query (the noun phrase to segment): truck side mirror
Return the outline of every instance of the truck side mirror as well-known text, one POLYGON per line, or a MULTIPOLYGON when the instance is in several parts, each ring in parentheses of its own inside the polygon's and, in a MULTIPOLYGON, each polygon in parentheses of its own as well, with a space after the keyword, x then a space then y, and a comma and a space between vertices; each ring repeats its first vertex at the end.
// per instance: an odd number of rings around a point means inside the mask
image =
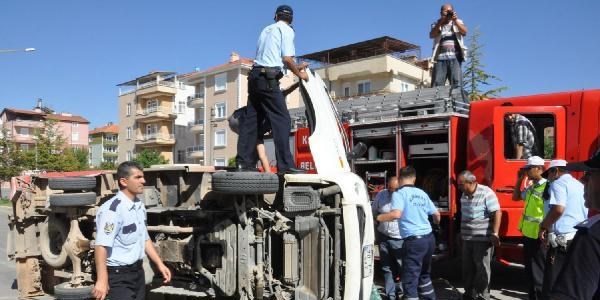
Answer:
POLYGON ((361 157, 366 153, 367 149, 367 148, 366 144, 362 142, 358 142, 358 143, 354 145, 351 152, 347 154, 347 159, 349 160, 353 160, 357 158, 361 157))

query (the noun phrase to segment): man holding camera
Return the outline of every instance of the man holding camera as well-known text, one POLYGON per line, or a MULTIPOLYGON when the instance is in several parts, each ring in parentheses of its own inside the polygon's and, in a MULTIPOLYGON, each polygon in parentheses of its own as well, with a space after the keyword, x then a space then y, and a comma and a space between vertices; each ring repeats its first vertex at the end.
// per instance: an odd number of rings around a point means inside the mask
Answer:
POLYGON ((446 80, 450 81, 452 89, 459 88, 462 90, 462 76, 461 63, 466 59, 466 48, 463 41, 463 37, 467 34, 467 29, 462 20, 458 19, 458 15, 451 4, 445 4, 441 7, 440 18, 432 26, 430 33, 430 38, 434 40, 432 60, 433 64, 432 87, 445 85, 446 80))

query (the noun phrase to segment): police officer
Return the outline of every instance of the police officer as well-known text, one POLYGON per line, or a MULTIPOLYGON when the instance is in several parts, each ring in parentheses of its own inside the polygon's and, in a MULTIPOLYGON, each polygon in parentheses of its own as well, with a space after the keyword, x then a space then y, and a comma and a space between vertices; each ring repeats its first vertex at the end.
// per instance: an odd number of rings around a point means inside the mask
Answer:
POLYGON ((541 299, 542 286, 543 282, 546 248, 542 247, 540 239, 538 238, 540 225, 544 217, 544 201, 543 196, 544 190, 548 187, 548 183, 546 179, 541 176, 544 171, 544 160, 538 156, 533 156, 528 158, 527 164, 519 170, 513 198, 516 200, 525 200, 523 214, 519 223, 519 229, 524 237, 524 248, 525 270, 528 283, 528 294, 530 300, 541 299), (532 182, 522 191, 521 187, 526 174, 532 182))
POLYGON ((255 171, 257 156, 256 147, 259 134, 258 124, 262 124, 265 118, 271 122, 277 163, 278 173, 302 173, 306 170, 296 168, 289 147, 289 135, 291 128, 291 121, 282 92, 279 86, 279 80, 283 75, 284 66, 301 79, 308 80, 308 75, 303 70, 308 64, 296 65, 294 61, 295 52, 294 41, 294 31, 291 26, 293 18, 293 11, 291 7, 286 5, 281 5, 275 10, 275 23, 264 28, 259 37, 254 65, 248 76, 248 85, 249 95, 247 109, 240 128, 237 147, 237 167, 239 171, 255 171))
POLYGON ((546 259, 542 292, 542 298, 547 299, 561 269, 565 262, 568 249, 576 232, 574 226, 586 219, 588 214, 588 210, 584 204, 584 188, 581 182, 571 176, 567 171, 567 162, 564 160, 552 160, 547 172, 550 182, 550 198, 547 206, 544 219, 540 225, 540 230, 539 235, 543 243, 549 246, 546 259))
MULTIPOLYGON (((397 220, 388 222, 379 222, 377 225, 377 239, 379 243, 379 248, 381 268, 384 274, 385 286, 385 294, 389 300, 395 300, 397 295, 402 293, 400 288, 397 292, 397 285, 394 278, 401 272, 402 261, 401 252, 403 241, 402 242, 397 220)), ((387 188, 379 192, 372 203, 372 212, 375 217, 381 214, 391 212, 391 202, 393 193, 400 187, 397 176, 391 176, 387 182, 387 188)))
MULTIPOLYGON (((584 221, 576 226, 578 230, 574 239, 568 251, 566 262, 559 275, 555 285, 553 286, 551 299, 600 299, 600 214, 584 221)), ((585 205, 591 209, 600 210, 600 150, 599 148, 593 156, 587 161, 569 164, 566 169, 573 171, 585 171, 584 179, 585 189, 585 205)))
POLYGON ((432 216, 434 223, 439 224, 440 220, 440 214, 428 195, 422 190, 414 186, 416 179, 416 170, 410 166, 401 168, 399 173, 400 189, 393 194, 391 212, 378 215, 377 222, 388 222, 397 219, 399 223, 400 233, 404 241, 402 248, 402 280, 404 299, 436 299, 434 289, 430 276, 432 256, 435 246, 435 242, 428 216, 432 216))
POLYGON ((145 282, 144 271, 142 267, 142 260, 145 254, 154 262, 164 279, 164 283, 168 283, 171 278, 171 273, 161 260, 150 239, 146 227, 146 211, 144 205, 135 195, 142 193, 145 181, 142 168, 138 163, 127 161, 120 164, 117 169, 117 178, 121 190, 117 195, 103 204, 97 212, 96 221, 95 259, 96 267, 96 282, 92 295, 97 299, 145 299, 145 282))

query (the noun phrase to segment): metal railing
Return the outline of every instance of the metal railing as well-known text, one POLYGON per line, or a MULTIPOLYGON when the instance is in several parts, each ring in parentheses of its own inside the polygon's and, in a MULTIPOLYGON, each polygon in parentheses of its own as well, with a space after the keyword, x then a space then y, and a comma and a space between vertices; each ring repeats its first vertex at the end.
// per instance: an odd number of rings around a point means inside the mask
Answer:
POLYGON ((150 134, 141 135, 137 136, 136 140, 141 141, 161 140, 174 140, 176 135, 172 134, 152 133, 150 134))
POLYGON ((171 114, 174 112, 170 109, 165 108, 160 106, 155 106, 157 107, 150 107, 143 109, 137 111, 137 115, 141 115, 145 116, 150 114, 160 112, 160 113, 171 114))
POLYGON ((199 119, 194 121, 188 122, 188 126, 200 125, 204 125, 204 121, 203 119, 199 119))
POLYGON ((195 145, 197 146, 193 146, 187 147, 187 153, 195 152, 200 151, 204 151, 204 146, 202 145, 195 145))

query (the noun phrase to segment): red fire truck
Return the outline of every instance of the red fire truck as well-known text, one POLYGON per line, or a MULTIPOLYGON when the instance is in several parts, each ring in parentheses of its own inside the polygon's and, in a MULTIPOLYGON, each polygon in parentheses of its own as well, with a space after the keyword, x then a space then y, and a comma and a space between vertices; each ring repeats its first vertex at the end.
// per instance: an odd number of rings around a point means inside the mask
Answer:
MULTIPOLYGON (((365 143, 368 149, 366 156, 352 161, 352 170, 364 179, 372 196, 385 186, 386 178, 396 173, 399 168, 408 165, 414 166, 418 173, 417 185, 425 190, 437 206, 442 215, 442 221, 437 236, 438 256, 442 257, 454 253, 458 244, 460 224, 460 193, 455 184, 458 173, 467 168, 476 175, 479 183, 489 186, 497 193, 502 211, 501 239, 502 245, 497 252, 497 259, 506 265, 522 264, 521 236, 517 226, 523 209, 523 202, 513 200, 512 196, 518 169, 527 162, 523 159, 515 159, 514 146, 511 141, 510 126, 505 120, 505 116, 515 113, 523 115, 531 121, 536 135, 537 155, 542 157, 549 163, 550 159, 559 158, 574 161, 587 159, 600 145, 600 90, 579 91, 497 99, 467 103, 462 100, 462 95, 450 91, 448 86, 387 95, 355 98, 337 102, 336 106, 342 122, 347 125, 349 144, 365 143)), ((302 109, 293 109, 290 114, 298 126, 292 138, 297 166, 312 169, 313 165, 308 144, 309 130, 301 125, 307 117, 302 109)))

